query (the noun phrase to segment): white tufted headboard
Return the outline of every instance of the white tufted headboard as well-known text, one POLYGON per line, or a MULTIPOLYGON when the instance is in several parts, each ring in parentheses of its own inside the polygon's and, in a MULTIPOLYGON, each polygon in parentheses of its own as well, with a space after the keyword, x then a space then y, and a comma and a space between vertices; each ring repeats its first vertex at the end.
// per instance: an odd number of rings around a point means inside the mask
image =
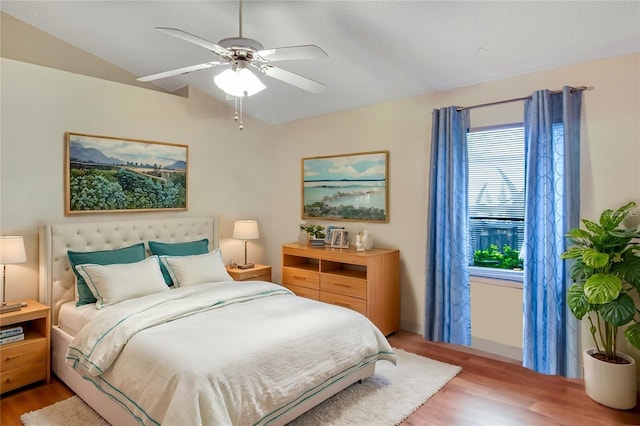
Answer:
POLYGON ((40 301, 50 306, 52 311, 52 325, 57 325, 58 311, 63 303, 74 300, 75 296, 75 277, 67 257, 67 250, 83 251, 110 250, 152 240, 167 242, 184 242, 208 238, 210 251, 218 247, 218 217, 186 217, 184 218, 174 218, 82 223, 70 223, 42 226, 39 230, 39 249, 40 253, 39 268, 40 301))

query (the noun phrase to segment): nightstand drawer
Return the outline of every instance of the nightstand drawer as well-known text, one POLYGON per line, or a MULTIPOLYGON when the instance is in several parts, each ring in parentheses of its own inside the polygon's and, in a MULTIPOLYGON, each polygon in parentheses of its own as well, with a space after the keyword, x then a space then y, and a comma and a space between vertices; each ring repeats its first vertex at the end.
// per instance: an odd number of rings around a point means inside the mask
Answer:
POLYGON ((47 366, 46 359, 41 359, 43 360, 21 367, 12 369, 8 371, 0 373, 0 394, 23 386, 40 380, 47 380, 47 366))
POLYGON ((362 299, 366 299, 366 291, 367 284, 366 280, 355 278, 331 274, 323 274, 320 279, 320 290, 341 294, 348 296, 356 297, 362 299))
POLYGON ((263 272, 259 272, 247 273, 243 274, 242 277, 238 278, 234 278, 234 281, 271 281, 271 273, 270 273, 265 274, 263 270, 263 272))
POLYGON ((10 370, 22 367, 38 361, 42 361, 46 360, 46 338, 39 338, 37 339, 31 339, 18 342, 11 344, 7 344, 0 346, 0 372, 4 373, 10 370))
POLYGON ((314 271, 308 271, 300 269, 295 268, 283 267, 283 284, 287 285, 291 284, 292 285, 319 290, 319 273, 314 271))
POLYGON ((294 285, 286 284, 285 287, 292 291, 298 296, 307 298, 315 300, 319 300, 319 291, 315 289, 311 289, 294 285))
POLYGON ((270 282, 271 280, 271 273, 263 274, 256 273, 252 275, 243 276, 241 280, 238 281, 265 281, 270 282))
POLYGON ((320 292, 320 301, 348 308, 358 312, 366 316, 366 300, 356 298, 327 292, 320 292))

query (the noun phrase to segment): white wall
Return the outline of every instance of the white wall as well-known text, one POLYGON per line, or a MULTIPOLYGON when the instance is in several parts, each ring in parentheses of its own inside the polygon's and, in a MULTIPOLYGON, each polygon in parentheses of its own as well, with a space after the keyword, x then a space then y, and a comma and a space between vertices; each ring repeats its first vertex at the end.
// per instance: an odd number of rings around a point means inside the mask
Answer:
POLYGON ((235 219, 256 218, 261 225, 261 240, 249 243, 252 261, 267 262, 263 248, 273 237, 275 246, 281 241, 268 227, 269 212, 271 164, 270 127, 251 119, 245 120, 245 130, 240 132, 233 120, 233 109, 194 90, 187 98, 1 58, 1 84, 0 215, 0 233, 5 234, 19 234, 25 237, 28 263, 7 267, 7 299, 37 298, 38 226, 43 224, 76 221, 93 221, 157 217, 168 213, 99 214, 64 216, 64 136, 66 131, 183 144, 189 145, 188 212, 170 212, 169 216, 220 215, 221 241, 226 258, 238 260, 243 256, 243 242, 230 239, 235 219))

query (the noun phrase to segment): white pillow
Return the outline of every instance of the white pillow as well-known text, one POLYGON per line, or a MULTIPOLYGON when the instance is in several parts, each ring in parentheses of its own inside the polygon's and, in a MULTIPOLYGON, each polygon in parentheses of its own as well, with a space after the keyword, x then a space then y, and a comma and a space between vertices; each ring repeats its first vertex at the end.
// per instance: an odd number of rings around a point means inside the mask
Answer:
POLYGON ((220 249, 216 249, 206 254, 183 256, 160 256, 161 261, 168 271, 175 286, 178 287, 194 285, 211 282, 234 281, 228 273, 223 262, 220 249))
POLYGON ((88 264, 76 265, 76 270, 85 280, 89 288, 97 300, 95 308, 99 309, 129 299, 159 292, 170 290, 164 280, 157 256, 151 256, 142 261, 125 264, 112 264, 108 265, 88 264))

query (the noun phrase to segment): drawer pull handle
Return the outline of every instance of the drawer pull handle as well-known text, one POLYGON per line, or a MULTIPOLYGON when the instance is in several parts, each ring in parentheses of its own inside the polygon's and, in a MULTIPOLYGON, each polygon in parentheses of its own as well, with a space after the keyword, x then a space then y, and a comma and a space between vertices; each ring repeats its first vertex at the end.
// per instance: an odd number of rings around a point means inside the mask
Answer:
POLYGON ((346 288, 350 288, 351 286, 346 284, 338 283, 334 283, 335 286, 345 287, 346 288))
POLYGON ((17 354, 19 355, 9 356, 5 357, 5 361, 9 361, 20 357, 23 355, 21 354, 17 354))
POLYGON ((292 278, 302 280, 306 280, 306 277, 298 276, 293 275, 295 276, 292 278))

